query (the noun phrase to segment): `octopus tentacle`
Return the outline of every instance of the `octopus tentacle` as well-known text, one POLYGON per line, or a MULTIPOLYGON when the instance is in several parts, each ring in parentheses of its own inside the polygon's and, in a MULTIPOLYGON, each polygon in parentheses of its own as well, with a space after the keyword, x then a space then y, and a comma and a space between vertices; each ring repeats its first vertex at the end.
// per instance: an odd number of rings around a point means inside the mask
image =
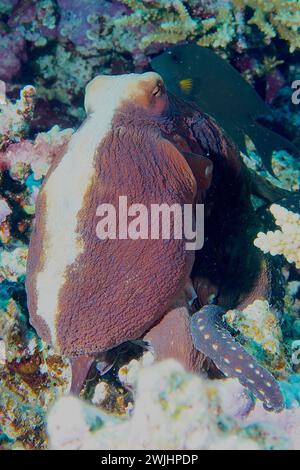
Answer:
POLYGON ((276 380, 267 370, 257 363, 256 359, 250 354, 231 336, 230 332, 226 330, 222 322, 222 316, 225 310, 215 305, 209 305, 204 307, 192 316, 190 325, 192 338, 195 348, 213 361, 218 368, 223 372, 226 377, 232 377, 237 378, 242 385, 246 387, 258 398, 264 403, 264 407, 270 411, 275 411, 279 412, 283 407, 283 397, 276 380))

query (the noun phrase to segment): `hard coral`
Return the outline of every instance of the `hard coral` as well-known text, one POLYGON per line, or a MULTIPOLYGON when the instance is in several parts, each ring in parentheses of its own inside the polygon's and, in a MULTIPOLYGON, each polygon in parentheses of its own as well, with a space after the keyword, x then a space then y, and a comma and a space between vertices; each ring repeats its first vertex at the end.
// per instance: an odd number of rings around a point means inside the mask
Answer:
MULTIPOLYGON (((249 438, 245 437, 229 422, 224 422, 223 430, 219 425, 216 411, 220 405, 218 386, 210 386, 205 380, 184 371, 181 365, 172 360, 169 360, 149 367, 141 368, 138 374, 136 389, 136 403, 131 419, 120 419, 106 414, 98 408, 93 408, 74 398, 63 398, 56 403, 50 412, 48 419, 48 431, 50 439, 50 445, 52 449, 205 449, 215 449, 220 448, 233 449, 259 449, 259 445, 249 438)), ((222 400, 224 404, 224 395, 222 400)))
POLYGON ((1 181, 0 192, 0 355, 0 439, 2 448, 43 448, 46 444, 46 436, 44 426, 45 409, 57 395, 69 390, 68 362, 57 356, 39 340, 29 325, 24 298, 24 268, 26 263, 28 238, 26 236, 35 207, 35 196, 51 161, 58 156, 69 139, 72 130, 60 131, 57 125, 48 132, 40 133, 32 140, 28 139, 34 106, 34 88, 30 86, 24 88, 18 101, 14 103, 7 99, 4 82, 0 82, 0 177, 1 181))
POLYGON ((240 8, 249 7, 252 9, 253 13, 248 23, 257 26, 260 31, 264 34, 266 42, 268 43, 278 35, 284 40, 287 41, 290 47, 290 52, 294 52, 295 50, 300 48, 300 15, 299 0, 294 0, 233 0, 233 6, 240 8))
POLYGON ((6 279, 7 280, 16 282, 20 280, 20 278, 24 278, 26 269, 27 254, 28 250, 27 247, 15 247, 12 251, 4 250, 0 250, 0 282, 6 279))
POLYGON ((12 29, 16 31, 18 35, 26 40, 32 42, 36 47, 46 46, 48 39, 52 39, 56 37, 56 25, 57 21, 56 14, 56 2, 52 0, 38 0, 36 1, 29 0, 22 2, 18 2, 13 9, 13 13, 8 20, 8 24, 12 29))
POLYGON ((169 2, 158 0, 151 2, 146 1, 142 2, 134 0, 121 0, 125 4, 133 11, 129 16, 124 16, 117 20, 115 24, 118 28, 122 27, 139 25, 143 21, 145 34, 141 39, 140 47, 143 49, 154 43, 168 43, 173 44, 182 41, 195 34, 197 30, 197 24, 196 20, 192 19, 184 3, 180 0, 172 0, 169 2))
POLYGON ((23 181, 29 176, 30 168, 33 172, 35 180, 39 180, 44 176, 45 176, 52 161, 60 155, 71 136, 73 131, 72 129, 66 129, 61 131, 58 126, 54 126, 50 131, 41 133, 38 134, 33 142, 29 140, 23 140, 17 143, 13 143, 8 146, 5 151, 0 152, 0 165, 3 170, 8 168, 11 178, 23 181))
MULTIPOLYGON (((58 100, 63 103, 67 104, 71 104, 74 99, 79 95, 86 85, 97 73, 100 66, 104 64, 106 56, 101 57, 97 54, 96 56, 85 56, 75 51, 69 50, 63 45, 58 44, 51 54, 44 55, 37 59, 37 67, 39 71, 39 76, 37 79, 37 90, 39 95, 45 97, 49 100, 58 100)), ((84 118, 83 109, 81 113, 77 111, 75 106, 71 111, 79 118, 84 118)))
POLYGON ((26 61, 27 57, 26 51, 25 49, 26 45, 25 41, 18 33, 14 31, 5 35, 0 28, 0 79, 8 81, 15 77, 19 73, 21 69, 22 63, 26 61))
POLYGON ((44 425, 45 410, 55 398, 68 391, 70 377, 67 361, 53 354, 37 337, 32 330, 28 328, 26 316, 15 301, 9 300, 0 310, 0 334, 1 342, 0 377, 0 437, 2 446, 19 449, 45 448, 47 438, 44 425))
POLYGON ((251 349, 252 343, 266 357, 261 357, 276 374, 287 366, 283 348, 283 339, 279 321, 276 312, 270 306, 268 301, 256 300, 254 303, 246 307, 243 311, 235 310, 230 310, 226 313, 225 318, 230 327, 239 332, 250 348, 251 349))
POLYGON ((4 82, 0 82, 2 90, 0 105, 0 150, 6 148, 9 143, 19 141, 25 134, 29 127, 29 122, 32 116, 34 107, 35 88, 33 86, 29 85, 23 88, 20 93, 20 98, 14 104, 5 97, 5 86, 4 82))
POLYGON ((223 5, 213 17, 203 20, 201 24, 202 28, 201 37, 198 41, 198 44, 206 47, 221 48, 225 48, 235 39, 237 32, 237 26, 235 17, 233 12, 229 5, 223 5))
MULTIPOLYGON (((95 450, 112 449, 203 449, 208 450, 237 449, 299 449, 299 410, 286 410, 279 414, 268 413, 259 402, 255 405, 238 381, 230 379, 211 382, 186 372, 179 364, 171 359, 157 364, 144 367, 129 363, 127 368, 135 371, 135 378, 131 382, 135 399, 135 405, 129 416, 122 418, 108 414, 98 407, 93 407, 73 397, 63 397, 56 402, 48 414, 47 426, 51 449, 91 449, 95 450)), ((102 385, 97 392, 101 399, 107 388, 102 385)))
POLYGON ((287 210, 279 205, 273 204, 270 209, 271 212, 275 218, 275 222, 281 229, 274 232, 270 231, 266 233, 259 232, 255 241, 255 245, 265 253, 269 253, 273 256, 278 255, 283 255, 289 263, 295 263, 296 268, 300 269, 300 215, 287 210))

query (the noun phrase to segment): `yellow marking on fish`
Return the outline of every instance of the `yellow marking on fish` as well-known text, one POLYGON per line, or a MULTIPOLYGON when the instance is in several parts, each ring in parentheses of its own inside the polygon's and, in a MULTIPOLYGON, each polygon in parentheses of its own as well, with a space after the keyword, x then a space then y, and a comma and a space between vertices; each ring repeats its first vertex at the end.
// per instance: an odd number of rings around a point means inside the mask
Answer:
POLYGON ((235 371, 240 374, 242 373, 242 370, 238 368, 235 368, 235 371))
POLYGON ((204 337, 205 340, 207 340, 211 337, 210 336, 209 334, 205 334, 204 337))
POLYGON ((212 347, 216 352, 218 349, 218 345, 217 344, 213 344, 212 347))
POLYGON ((182 92, 184 92, 186 94, 190 94, 191 91, 193 87, 193 80, 190 78, 186 78, 188 79, 183 79, 179 81, 180 88, 182 92))

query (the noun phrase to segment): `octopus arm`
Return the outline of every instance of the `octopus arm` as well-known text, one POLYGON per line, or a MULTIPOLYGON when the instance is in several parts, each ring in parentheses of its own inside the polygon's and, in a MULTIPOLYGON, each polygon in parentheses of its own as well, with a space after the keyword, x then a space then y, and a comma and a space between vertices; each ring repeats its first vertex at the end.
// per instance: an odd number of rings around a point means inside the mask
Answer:
POLYGON ((274 377, 264 368, 257 363, 256 359, 245 350, 231 335, 225 328, 221 319, 224 312, 223 308, 213 305, 204 307, 192 316, 190 325, 193 342, 196 349, 206 356, 210 358, 226 377, 232 377, 237 378, 242 385, 246 387, 258 398, 264 403, 264 407, 269 411, 281 411, 283 407, 283 397, 278 384, 274 377))

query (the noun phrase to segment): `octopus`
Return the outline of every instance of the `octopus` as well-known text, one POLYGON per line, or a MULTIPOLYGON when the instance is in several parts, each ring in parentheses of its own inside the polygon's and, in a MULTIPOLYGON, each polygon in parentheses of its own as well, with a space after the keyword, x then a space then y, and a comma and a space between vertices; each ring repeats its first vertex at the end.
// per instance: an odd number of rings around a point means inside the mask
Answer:
POLYGON ((280 411, 283 406, 283 398, 276 379, 252 357, 230 333, 221 318, 228 308, 242 308, 259 298, 269 298, 272 294, 272 270, 263 255, 252 243, 257 231, 256 220, 250 199, 253 183, 248 177, 237 149, 216 122, 197 107, 167 92, 161 76, 154 72, 114 76, 97 76, 87 86, 85 96, 86 119, 71 139, 62 157, 54 161, 44 181, 37 201, 35 223, 30 242, 26 284, 30 322, 40 336, 60 354, 70 357, 73 371, 72 391, 79 394, 93 361, 127 342, 142 341, 151 347, 157 360, 174 357, 189 370, 198 373, 204 372, 212 377, 235 377, 271 410, 280 411), (118 207, 119 196, 127 196, 128 204, 179 206, 205 204, 205 241, 202 250, 186 250, 186 238, 145 238, 108 237, 102 240, 97 236, 98 208, 101 203, 118 207))

